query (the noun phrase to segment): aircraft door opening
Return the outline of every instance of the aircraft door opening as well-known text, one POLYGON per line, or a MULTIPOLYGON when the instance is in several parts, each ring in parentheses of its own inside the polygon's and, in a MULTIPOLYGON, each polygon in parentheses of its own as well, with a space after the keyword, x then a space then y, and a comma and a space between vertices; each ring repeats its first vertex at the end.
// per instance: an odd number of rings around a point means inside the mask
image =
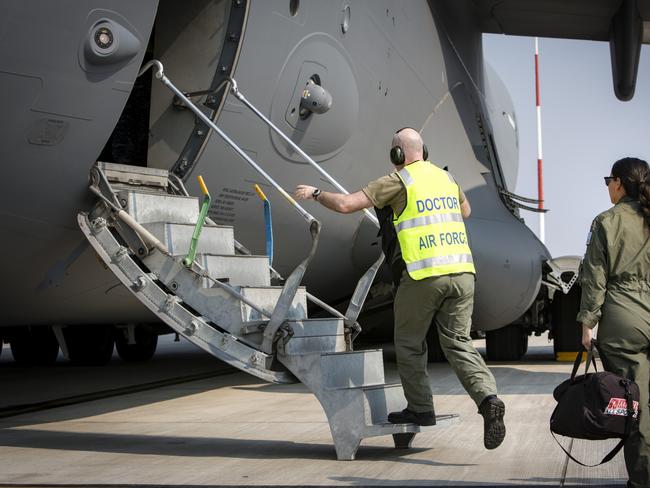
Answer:
MULTIPOLYGON (((225 79, 233 73, 246 16, 247 2, 230 2, 226 0, 195 0, 180 3, 172 0, 161 0, 157 16, 153 39, 153 56, 164 64, 166 72, 181 90, 187 93, 199 92, 192 100, 204 107, 209 117, 214 120, 218 116, 225 94, 224 88, 211 92, 220 86, 225 79)), ((151 109, 150 113, 148 167, 171 169, 180 177, 187 177, 208 138, 209 130, 175 99, 173 94, 158 82, 151 86, 151 109)))

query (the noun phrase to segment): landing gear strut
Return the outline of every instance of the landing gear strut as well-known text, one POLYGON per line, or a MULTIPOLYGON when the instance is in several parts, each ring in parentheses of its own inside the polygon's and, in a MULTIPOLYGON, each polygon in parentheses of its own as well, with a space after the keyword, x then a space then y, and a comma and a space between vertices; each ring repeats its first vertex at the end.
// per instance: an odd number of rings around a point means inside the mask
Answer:
POLYGON ((123 361, 145 361, 151 359, 156 350, 158 340, 158 336, 155 330, 146 325, 137 325, 132 329, 133 341, 129 344, 129 338, 130 332, 126 329, 120 330, 116 330, 116 336, 115 341, 118 354, 123 361))
POLYGON ((55 336, 50 327, 46 326, 35 326, 27 328, 20 328, 13 333, 10 339, 11 349, 15 362, 23 366, 46 365, 52 364, 56 361, 59 351, 59 346, 55 336))
POLYGON ((519 360, 527 352, 528 346, 528 336, 521 325, 517 324, 512 324, 502 328, 486 332, 486 343, 487 359, 493 361, 512 361, 519 360))
POLYGON ((555 355, 562 352, 576 352, 580 349, 581 341, 581 325, 575 320, 580 307, 581 293, 581 287, 578 285, 574 285, 566 296, 559 291, 555 292, 552 305, 552 330, 555 355))
POLYGON ((69 355, 70 361, 74 364, 82 366, 103 366, 109 362, 112 356, 114 348, 114 331, 112 327, 107 325, 89 326, 80 326, 76 325, 66 327, 63 331, 69 355))

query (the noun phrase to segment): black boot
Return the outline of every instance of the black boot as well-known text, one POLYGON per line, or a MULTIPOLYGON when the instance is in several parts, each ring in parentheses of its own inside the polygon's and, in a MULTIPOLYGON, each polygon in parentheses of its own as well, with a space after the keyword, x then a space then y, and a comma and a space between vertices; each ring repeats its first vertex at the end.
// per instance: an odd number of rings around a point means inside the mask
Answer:
POLYGON ((494 449, 502 443, 506 434, 506 428, 503 420, 505 413, 505 404, 495 395, 491 395, 484 400, 479 407, 479 413, 484 417, 484 445, 486 449, 494 449))
POLYGON ((410 423, 425 426, 436 425, 435 411, 421 412, 415 412, 408 409, 405 409, 400 412, 393 412, 388 415, 388 422, 395 424, 406 424, 410 423))

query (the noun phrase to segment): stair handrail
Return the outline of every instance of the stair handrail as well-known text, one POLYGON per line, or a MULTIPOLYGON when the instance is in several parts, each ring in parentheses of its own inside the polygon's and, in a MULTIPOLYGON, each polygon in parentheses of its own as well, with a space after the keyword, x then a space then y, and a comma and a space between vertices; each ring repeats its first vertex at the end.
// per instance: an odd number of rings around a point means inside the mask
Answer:
POLYGON ((312 241, 311 249, 307 257, 295 268, 287 279, 266 327, 264 331, 262 342, 259 347, 263 352, 271 354, 279 336, 280 328, 287 318, 288 313, 306 270, 315 253, 318 243, 322 224, 308 212, 265 171, 251 158, 207 116, 181 91, 165 76, 163 64, 158 60, 153 59, 148 62, 139 70, 138 77, 143 74, 151 68, 155 67, 154 76, 173 92, 179 100, 210 128, 214 131, 243 159, 277 190, 308 223, 312 241))
MULTIPOLYGON (((231 86, 230 90, 233 95, 263 121, 270 128, 288 144, 309 163, 309 165, 313 168, 343 194, 349 195, 349 193, 340 183, 318 164, 304 151, 247 99, 243 93, 239 90, 237 82, 233 77, 227 78, 231 86)), ((344 315, 348 325, 355 327, 355 333, 358 334, 360 330, 357 320, 377 272, 385 258, 383 253, 380 253, 378 259, 373 263, 359 280, 351 298, 348 308, 344 315)), ((380 227, 377 217, 371 213, 368 209, 363 209, 364 215, 378 228, 380 227)))
MULTIPOLYGON (((348 195, 349 193, 343 186, 324 169, 319 165, 293 141, 285 134, 258 109, 249 101, 239 89, 237 82, 234 78, 230 77, 226 79, 231 83, 231 93, 252 111, 262 120, 279 136, 297 152, 322 176, 328 181, 338 190, 342 193, 348 195)), ((368 209, 363 209, 365 216, 379 228, 379 223, 377 217, 371 213, 368 209)))

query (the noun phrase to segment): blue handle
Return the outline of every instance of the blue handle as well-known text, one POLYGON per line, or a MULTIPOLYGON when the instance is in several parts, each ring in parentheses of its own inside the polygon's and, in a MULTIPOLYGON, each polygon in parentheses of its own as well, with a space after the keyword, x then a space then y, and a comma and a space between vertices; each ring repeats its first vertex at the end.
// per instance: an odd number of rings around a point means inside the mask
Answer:
POLYGON ((269 263, 272 267, 273 261, 273 238, 272 219, 271 206, 269 200, 264 200, 263 204, 264 204, 265 233, 266 235, 266 252, 269 259, 269 263))

